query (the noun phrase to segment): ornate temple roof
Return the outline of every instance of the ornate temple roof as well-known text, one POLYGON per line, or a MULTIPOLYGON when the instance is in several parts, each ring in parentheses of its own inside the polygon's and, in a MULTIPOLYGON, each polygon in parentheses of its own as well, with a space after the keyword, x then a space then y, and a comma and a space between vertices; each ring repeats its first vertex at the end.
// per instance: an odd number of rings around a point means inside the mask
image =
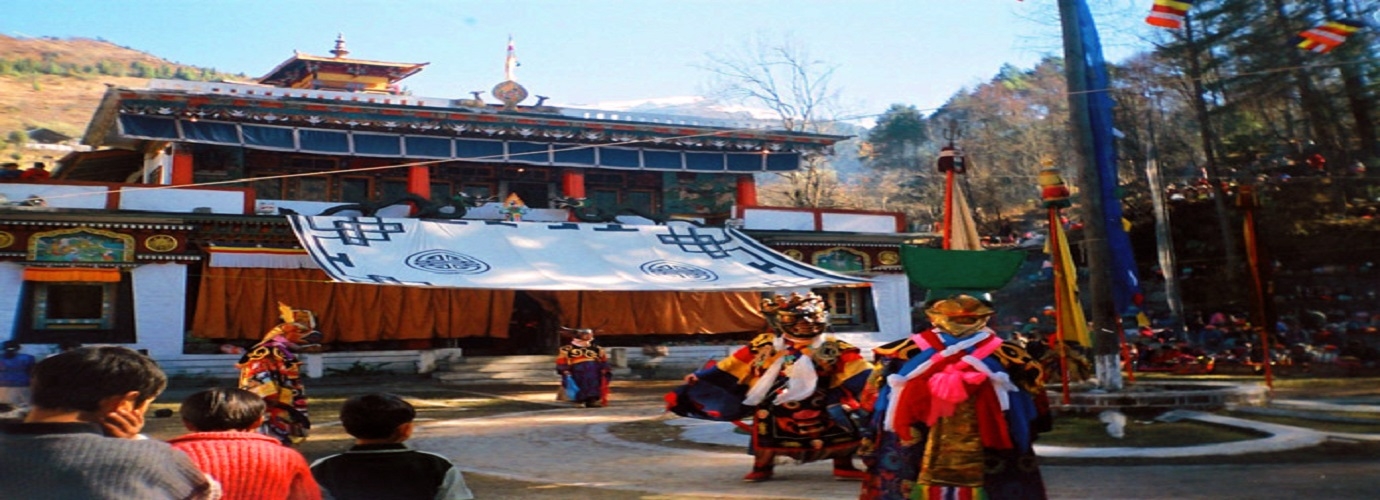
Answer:
POLYGON ((419 72, 430 63, 401 63, 345 58, 350 53, 345 47, 344 36, 338 36, 335 47, 331 52, 333 56, 318 56, 295 52, 293 56, 280 64, 257 81, 261 84, 289 88, 313 88, 310 80, 324 80, 332 82, 328 87, 333 88, 342 81, 363 78, 383 79, 387 84, 376 87, 362 85, 356 90, 365 91, 385 91, 399 81, 419 72), (336 78, 322 79, 320 75, 336 75, 336 78))
POLYGON ((521 108, 511 111, 490 107, 473 107, 454 100, 219 83, 154 81, 149 89, 109 88, 84 137, 85 144, 134 149, 145 141, 196 142, 275 150, 359 156, 430 158, 647 170, 719 172, 789 171, 797 169, 802 155, 828 152, 843 136, 672 123, 578 117, 538 108, 521 108))

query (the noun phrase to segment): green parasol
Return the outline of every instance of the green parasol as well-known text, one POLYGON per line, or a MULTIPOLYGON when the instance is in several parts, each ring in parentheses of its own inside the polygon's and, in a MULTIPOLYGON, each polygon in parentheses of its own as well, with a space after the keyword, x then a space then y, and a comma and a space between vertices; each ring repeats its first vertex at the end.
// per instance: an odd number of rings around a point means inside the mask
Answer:
POLYGON ((947 250, 909 245, 901 245, 901 261, 910 281, 917 286, 928 289, 931 298, 963 293, 982 295, 1005 286, 1015 275, 1026 258, 1026 253, 1022 251, 992 250, 947 250))

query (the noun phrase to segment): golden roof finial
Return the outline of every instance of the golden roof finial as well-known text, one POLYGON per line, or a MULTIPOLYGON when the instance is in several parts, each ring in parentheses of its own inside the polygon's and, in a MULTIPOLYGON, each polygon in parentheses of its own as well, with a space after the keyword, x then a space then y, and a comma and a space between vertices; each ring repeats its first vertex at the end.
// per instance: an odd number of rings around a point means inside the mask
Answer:
POLYGON ((343 33, 338 33, 337 40, 336 38, 334 49, 330 51, 336 58, 343 58, 350 53, 349 52, 346 47, 346 42, 343 36, 343 33))

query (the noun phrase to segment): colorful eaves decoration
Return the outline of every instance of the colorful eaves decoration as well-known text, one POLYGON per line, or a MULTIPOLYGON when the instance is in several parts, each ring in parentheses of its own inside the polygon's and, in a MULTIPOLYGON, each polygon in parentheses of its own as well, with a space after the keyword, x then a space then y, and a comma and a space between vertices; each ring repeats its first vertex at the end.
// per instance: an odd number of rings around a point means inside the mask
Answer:
POLYGON ((1193 0, 1155 0, 1150 14, 1146 19, 1147 23, 1154 26, 1170 29, 1178 29, 1182 28, 1187 12, 1192 6, 1193 0))
POLYGON ((1302 31, 1294 37, 1293 44, 1302 49, 1318 53, 1326 53, 1343 44, 1348 37, 1365 26, 1362 22, 1354 20, 1327 21, 1319 26, 1302 31))

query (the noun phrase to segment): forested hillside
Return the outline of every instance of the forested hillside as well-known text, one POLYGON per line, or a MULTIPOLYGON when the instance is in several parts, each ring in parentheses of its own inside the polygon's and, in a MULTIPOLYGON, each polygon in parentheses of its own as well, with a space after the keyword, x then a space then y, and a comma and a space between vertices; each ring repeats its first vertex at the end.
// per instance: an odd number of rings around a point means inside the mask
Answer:
POLYGON ((142 86, 151 78, 198 80, 243 79, 243 75, 227 75, 214 70, 171 62, 149 54, 97 39, 19 38, 0 35, 0 142, 0 156, 7 161, 45 161, 52 151, 24 150, 21 144, 28 141, 22 134, 31 128, 46 128, 77 138, 83 132, 107 86, 142 86))

